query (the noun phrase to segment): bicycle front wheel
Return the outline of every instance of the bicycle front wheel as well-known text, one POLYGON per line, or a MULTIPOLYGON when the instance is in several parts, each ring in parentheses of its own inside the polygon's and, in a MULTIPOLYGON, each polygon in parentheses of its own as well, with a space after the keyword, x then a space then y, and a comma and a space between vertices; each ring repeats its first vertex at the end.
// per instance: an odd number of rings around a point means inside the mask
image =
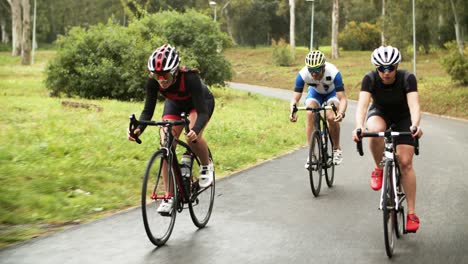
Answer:
POLYGON ((172 167, 168 165, 167 157, 164 150, 160 150, 153 154, 153 155, 148 163, 143 181, 141 199, 141 203, 143 219, 145 230, 149 239, 154 245, 159 246, 164 245, 171 235, 175 222, 177 212, 176 208, 178 203, 178 193, 175 189, 175 178, 173 172, 172 167), (157 210, 161 203, 170 199, 172 199, 172 210, 168 213, 159 213, 157 210))
MULTIPOLYGON (((199 172, 199 167, 195 166, 196 167, 192 166, 192 176, 190 196, 189 203, 189 209, 192 221, 199 229, 205 227, 209 220, 212 212, 214 202, 215 192, 215 171, 213 171, 213 179, 212 184, 207 187, 203 188, 199 186, 198 182, 199 172)), ((214 163, 212 156, 209 150, 209 156, 210 160, 214 163)), ((196 165, 200 164, 193 164, 196 165)))
POLYGON ((323 150, 324 148, 323 154, 324 158, 325 176, 327 186, 331 188, 333 186, 335 173, 335 166, 333 152, 333 144, 328 128, 326 131, 326 136, 323 137, 324 140, 323 145, 324 143, 323 150))
POLYGON ((321 136, 319 131, 314 131, 312 135, 311 140, 309 154, 309 165, 308 169, 309 173, 310 184, 313 195, 316 197, 319 195, 320 191, 323 171, 322 164, 323 157, 322 156, 322 143, 321 136))
POLYGON ((394 249, 396 242, 396 237, 395 228, 396 220, 395 205, 393 185, 392 178, 392 172, 393 166, 388 159, 384 164, 382 193, 383 195, 382 203, 383 217, 383 223, 385 246, 387 255, 390 259, 392 257, 394 249))

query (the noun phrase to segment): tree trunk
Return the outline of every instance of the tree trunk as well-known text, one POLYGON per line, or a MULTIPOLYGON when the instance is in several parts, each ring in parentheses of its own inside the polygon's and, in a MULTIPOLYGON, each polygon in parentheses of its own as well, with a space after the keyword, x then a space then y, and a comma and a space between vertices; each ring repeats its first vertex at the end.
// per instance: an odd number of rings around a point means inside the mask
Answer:
POLYGON ((333 0, 332 21, 332 33, 331 44, 332 48, 331 57, 332 59, 340 57, 339 56, 338 36, 339 18, 339 0, 333 0))
POLYGON ((31 6, 29 0, 22 0, 23 21, 22 28, 22 30, 23 28, 21 45, 22 49, 21 57, 22 57, 21 63, 24 65, 31 65, 31 57, 32 59, 31 53, 32 47, 31 42, 32 44, 31 37, 31 6))
POLYGON ((0 19, 0 23, 2 38, 1 42, 3 43, 7 43, 9 42, 9 38, 8 33, 6 29, 6 18, 2 16, 0 19))
POLYGON ((382 24, 381 41, 381 45, 385 46, 386 45, 385 34, 384 35, 385 31, 385 0, 382 0, 382 24))
POLYGON ((21 47, 22 27, 21 6, 20 1, 22 0, 11 0, 11 4, 12 26, 12 56, 19 56, 21 53, 21 47))
POLYGON ((456 39, 458 45, 459 51, 459 52, 462 56, 464 53, 464 44, 462 36, 461 31, 459 20, 456 11, 455 6, 453 0, 450 0, 455 21, 455 26, 454 24, 455 29, 456 39))
POLYGON ((290 46, 293 53, 294 55, 295 47, 295 0, 289 0, 290 10, 290 46))

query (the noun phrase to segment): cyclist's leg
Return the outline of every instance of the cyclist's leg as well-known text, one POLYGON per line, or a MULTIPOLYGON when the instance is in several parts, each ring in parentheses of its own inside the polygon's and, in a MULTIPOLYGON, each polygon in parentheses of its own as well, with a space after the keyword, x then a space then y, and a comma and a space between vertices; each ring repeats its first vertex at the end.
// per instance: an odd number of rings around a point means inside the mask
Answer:
MULTIPOLYGON (((416 184, 416 176, 413 164, 414 149, 412 137, 407 137, 401 137, 396 139, 397 147, 397 152, 401 175, 401 182, 404 190, 406 194, 407 206, 407 210, 408 214, 415 214, 416 184)), ((399 131, 404 131, 408 132, 411 125, 411 121, 410 117, 402 119, 396 123, 396 129, 399 131)))
MULTIPOLYGON (((174 103, 175 102, 169 101, 171 100, 166 100, 162 116, 162 120, 180 120, 180 112, 179 114, 177 108, 174 103)), ((167 164, 165 161, 162 166, 162 174, 165 186, 167 186, 168 181, 167 168, 167 164)), ((178 138, 183 128, 182 126, 177 126, 172 128, 172 133, 174 137, 178 138)), ((163 146, 165 141, 166 141, 165 134, 165 130, 168 128, 166 127, 160 129, 160 142, 161 146, 163 146)), ((170 190, 171 193, 175 190, 170 190)))
MULTIPOLYGON (((305 100, 305 105, 308 107, 319 107, 323 102, 322 96, 318 93, 317 93, 313 87, 309 86, 308 89, 308 93, 305 100)), ((307 116, 306 123, 306 131, 307 145, 310 145, 311 141, 312 132, 314 131, 315 127, 315 121, 314 112, 310 111, 307 111, 306 116, 307 116)))
MULTIPOLYGON (((191 148, 194 152, 200 159, 201 164, 206 166, 210 164, 208 145, 206 141, 203 136, 204 129, 206 128, 214 111, 215 103, 214 98, 209 98, 205 100, 205 105, 207 106, 208 114, 208 119, 207 123, 200 131, 197 136, 196 143, 191 142, 187 142, 191 148)), ((188 118, 190 121, 190 129, 194 126, 198 117, 198 113, 195 109, 191 109, 188 118)))
MULTIPOLYGON (((332 111, 326 111, 327 115, 326 117, 328 122, 330 131, 330 135, 333 141, 334 145, 334 149, 341 149, 340 142, 340 126, 339 122, 335 122, 334 119, 334 112, 332 111)), ((336 96, 336 91, 332 91, 332 92, 326 95, 325 100, 327 105, 331 105, 333 103, 338 109, 339 107, 339 101, 337 97, 336 96)))
MULTIPOLYGON (((368 113, 367 117, 366 126, 368 132, 381 132, 387 130, 388 124, 385 119, 384 115, 379 111, 372 106, 368 113)), ((369 147, 373 157, 376 167, 377 168, 382 169, 383 167, 381 163, 380 163, 382 159, 383 155, 384 143, 384 139, 380 137, 369 137, 369 147)))

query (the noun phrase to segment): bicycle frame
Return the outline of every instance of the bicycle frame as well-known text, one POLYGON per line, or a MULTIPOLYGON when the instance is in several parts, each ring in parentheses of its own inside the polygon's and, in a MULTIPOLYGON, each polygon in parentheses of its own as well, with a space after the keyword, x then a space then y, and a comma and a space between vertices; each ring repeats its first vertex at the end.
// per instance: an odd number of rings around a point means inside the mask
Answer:
MULTIPOLYGON (((183 182, 182 176, 180 168, 175 149, 175 145, 180 145, 185 148, 196 161, 199 165, 200 163, 197 156, 193 152, 188 144, 180 140, 173 135, 172 131, 172 127, 180 125, 184 125, 186 133, 189 131, 189 126, 188 128, 189 121, 185 113, 181 113, 182 120, 168 121, 137 121, 133 113, 130 117, 130 131, 133 131, 134 128, 140 124, 152 126, 157 126, 161 127, 165 136, 165 141, 159 149, 165 151, 165 155, 167 158, 169 165, 170 163, 175 176, 176 184, 174 191, 178 191, 181 196, 181 201, 185 203, 190 199, 190 195, 184 187, 183 182)), ((169 199, 167 193, 171 192, 166 192, 165 196, 157 196, 153 193, 151 196, 152 199, 169 199)), ((141 144, 142 142, 136 135, 132 135, 136 140, 137 144, 141 144)), ((167 188, 170 190, 170 186, 168 184, 167 188)))
MULTIPOLYGON (((394 196, 395 208, 392 209, 399 210, 401 203, 405 200, 405 195, 403 195, 401 201, 398 195, 397 184, 400 179, 400 173, 397 174, 398 166, 399 166, 397 161, 396 152, 396 147, 392 136, 386 136, 384 137, 385 144, 382 162, 380 163, 385 164, 388 160, 392 167, 392 177, 391 181, 392 185, 392 191, 394 192, 394 196)), ((383 203, 385 192, 384 188, 382 188, 381 191, 380 204, 379 209, 382 210, 384 205, 383 203)), ((398 133, 393 135, 399 135, 398 133)))

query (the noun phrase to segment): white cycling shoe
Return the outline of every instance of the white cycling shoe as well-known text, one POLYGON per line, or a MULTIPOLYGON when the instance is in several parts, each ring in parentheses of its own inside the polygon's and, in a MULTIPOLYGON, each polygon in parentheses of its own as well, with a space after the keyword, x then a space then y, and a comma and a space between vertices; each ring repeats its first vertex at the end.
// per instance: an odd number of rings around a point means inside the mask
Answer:
POLYGON ((173 199, 171 198, 172 199, 164 200, 157 209, 157 212, 161 214, 170 214, 172 212, 173 206, 173 199))
POLYGON ((342 154, 342 150, 338 149, 334 149, 336 150, 333 150, 333 160, 335 164, 336 165, 340 165, 343 159, 342 154))
POLYGON ((213 181, 214 173, 214 166, 212 162, 211 162, 207 165, 202 165, 200 169, 199 184, 200 187, 205 188, 211 185, 213 181))

